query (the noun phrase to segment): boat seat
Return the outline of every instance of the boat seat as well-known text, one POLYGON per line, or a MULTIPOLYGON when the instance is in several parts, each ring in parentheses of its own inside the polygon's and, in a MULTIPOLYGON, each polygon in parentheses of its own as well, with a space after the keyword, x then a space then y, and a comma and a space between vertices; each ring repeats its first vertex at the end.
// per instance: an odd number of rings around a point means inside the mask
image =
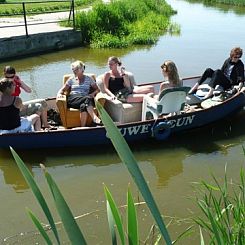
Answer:
MULTIPOLYGON (((116 99, 114 100, 110 100, 110 98, 105 92, 105 90, 103 80, 104 74, 100 75, 96 78, 97 86, 99 87, 101 95, 100 96, 105 98, 106 100, 104 106, 105 109, 111 117, 114 122, 125 123, 133 122, 142 120, 141 119, 142 109, 142 102, 128 103, 123 103, 120 101, 116 99)), ((129 76, 130 81, 132 85, 132 87, 135 86, 135 82, 133 74, 129 72, 127 72, 129 76)))
POLYGON ((145 96, 143 101, 142 110, 142 120, 157 119, 159 116, 164 115, 182 110, 186 102, 186 96, 188 92, 190 89, 190 87, 179 87, 177 88, 168 88, 163 90, 160 94, 158 98, 158 99, 152 97, 148 95, 145 96))
MULTIPOLYGON (((80 120, 80 113, 78 109, 70 108, 67 107, 67 95, 63 95, 62 97, 56 98, 56 104, 59 111, 61 120, 63 127, 67 128, 78 127, 81 125, 80 120)), ((63 84, 65 84, 65 83, 72 74, 65 74, 63 77, 63 84)), ((92 119, 89 115, 86 124, 86 126, 90 126, 92 123, 92 119)), ((96 80, 95 74, 85 73, 85 75, 89 76, 94 80, 96 80)))

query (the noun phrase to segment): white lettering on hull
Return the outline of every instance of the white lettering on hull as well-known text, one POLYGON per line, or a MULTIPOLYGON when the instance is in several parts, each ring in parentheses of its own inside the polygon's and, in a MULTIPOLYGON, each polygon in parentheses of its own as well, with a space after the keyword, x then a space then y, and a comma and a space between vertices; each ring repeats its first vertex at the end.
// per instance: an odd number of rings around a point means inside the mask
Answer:
MULTIPOLYGON (((129 127, 119 128, 119 130, 123 136, 129 135, 127 136, 142 134, 146 134, 150 132, 152 125, 153 124, 145 124, 141 125, 131 126, 129 127)), ((170 120, 169 121, 171 126, 169 127, 171 128, 180 127, 192 124, 195 117, 195 115, 191 115, 193 116, 184 116, 176 119, 170 120)))
POLYGON ((188 125, 192 124, 193 121, 195 117, 195 115, 191 115, 193 116, 182 117, 174 120, 169 120, 169 121, 171 124, 170 128, 179 127, 188 125))
POLYGON ((131 136, 132 135, 142 134, 149 133, 150 127, 151 129, 151 124, 143 124, 145 125, 140 125, 124 128, 120 128, 119 130, 123 136, 127 135, 131 136))

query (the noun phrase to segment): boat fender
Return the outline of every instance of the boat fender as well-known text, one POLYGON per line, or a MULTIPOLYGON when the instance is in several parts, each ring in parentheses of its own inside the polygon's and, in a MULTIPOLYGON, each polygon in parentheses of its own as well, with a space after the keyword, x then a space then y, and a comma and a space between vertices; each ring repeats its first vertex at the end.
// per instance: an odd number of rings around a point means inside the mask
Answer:
POLYGON ((169 122, 161 122, 157 124, 153 129, 153 136, 158 140, 164 140, 169 137, 170 133, 171 133, 170 124, 169 122))

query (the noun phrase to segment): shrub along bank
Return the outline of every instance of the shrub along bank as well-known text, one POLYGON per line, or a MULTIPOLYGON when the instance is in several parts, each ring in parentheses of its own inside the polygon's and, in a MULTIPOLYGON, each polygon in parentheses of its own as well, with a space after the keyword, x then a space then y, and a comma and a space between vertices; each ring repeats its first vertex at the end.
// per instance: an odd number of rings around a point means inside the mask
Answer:
POLYGON ((231 5, 240 6, 245 6, 245 1, 243 0, 186 0, 189 2, 201 2, 208 5, 209 4, 216 4, 214 3, 221 4, 231 5))
POLYGON ((168 32, 175 33, 179 33, 179 26, 170 22, 170 17, 177 13, 164 0, 119 0, 106 4, 101 2, 97 2, 90 11, 78 13, 76 17, 76 27, 81 30, 82 36, 82 43, 85 45, 89 45, 94 48, 110 48, 108 47, 119 48, 126 47, 132 45, 136 45, 155 44, 160 36, 168 32))

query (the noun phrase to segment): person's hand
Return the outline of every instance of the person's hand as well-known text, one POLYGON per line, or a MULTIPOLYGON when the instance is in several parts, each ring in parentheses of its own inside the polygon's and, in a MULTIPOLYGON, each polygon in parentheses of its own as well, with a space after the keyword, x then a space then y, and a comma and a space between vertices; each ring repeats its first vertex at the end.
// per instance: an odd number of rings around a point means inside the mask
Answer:
POLYGON ((125 74, 125 67, 123 66, 118 66, 118 68, 117 68, 120 75, 120 76, 124 76, 125 74))
POLYGON ((61 98, 65 95, 62 94, 57 94, 57 98, 61 98))

